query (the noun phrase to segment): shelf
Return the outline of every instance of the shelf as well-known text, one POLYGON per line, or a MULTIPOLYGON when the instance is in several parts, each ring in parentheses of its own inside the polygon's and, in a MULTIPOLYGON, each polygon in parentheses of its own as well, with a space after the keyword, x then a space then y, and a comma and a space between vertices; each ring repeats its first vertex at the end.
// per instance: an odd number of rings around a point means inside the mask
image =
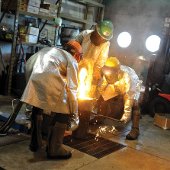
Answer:
POLYGON ((19 14, 24 15, 30 16, 42 19, 47 20, 48 20, 52 21, 54 18, 55 17, 45 16, 41 15, 28 12, 20 10, 19 9, 19 14))
MULTIPOLYGON (((86 24, 92 25, 97 24, 95 22, 91 22, 83 19, 74 17, 64 14, 60 13, 60 17, 64 19, 69 20, 75 22, 86 24)), ((19 14, 24 15, 35 17, 42 19, 49 20, 51 20, 52 21, 54 17, 46 16, 41 15, 28 12, 20 10, 19 9, 19 14)))
POLYGON ((91 25, 97 24, 95 22, 91 22, 80 18, 72 17, 72 16, 60 13, 60 17, 64 19, 69 20, 75 22, 86 24, 91 25))
MULTIPOLYGON (((60 13, 60 17, 64 19, 69 20, 73 22, 76 22, 85 24, 92 25, 97 24, 95 22, 91 22, 83 19, 74 17, 64 14, 60 13)), ((35 17, 46 20, 50 21, 48 20, 52 21, 54 17, 44 16, 37 14, 32 13, 20 10, 19 13, 19 14, 24 15, 35 17)))
MULTIPOLYGON (((30 46, 43 47, 48 47, 48 45, 38 43, 34 43, 22 42, 21 44, 23 45, 30 46)), ((20 45, 20 43, 17 43, 17 45, 20 45)))
POLYGON ((76 0, 77 2, 85 4, 92 5, 97 7, 101 7, 104 8, 104 5, 95 1, 89 0, 76 0))
MULTIPOLYGON (((46 47, 50 47, 48 45, 37 43, 32 43, 22 42, 22 45, 25 46, 31 46, 43 48, 46 47)), ((60 48, 64 47, 61 45, 56 45, 55 47, 60 48)), ((17 43, 17 45, 20 45, 20 43, 17 43)), ((54 45, 50 46, 53 47, 54 47, 54 45)))

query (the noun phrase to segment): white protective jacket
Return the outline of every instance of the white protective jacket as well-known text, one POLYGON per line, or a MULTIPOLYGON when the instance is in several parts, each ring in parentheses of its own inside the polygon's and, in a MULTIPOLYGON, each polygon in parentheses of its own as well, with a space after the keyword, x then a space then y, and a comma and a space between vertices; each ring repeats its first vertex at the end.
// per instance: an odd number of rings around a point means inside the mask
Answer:
POLYGON ((91 89, 92 81, 94 77, 100 75, 100 71, 106 61, 108 57, 109 48, 110 44, 108 41, 99 45, 100 46, 95 46, 91 41, 90 37, 93 30, 84 30, 86 31, 82 31, 76 38, 76 42, 77 40, 82 46, 83 55, 83 59, 80 61, 79 66, 80 69, 85 66, 87 68, 88 72, 88 76, 86 80, 89 84, 89 89, 91 89))
MULTIPOLYGON (((118 75, 119 80, 113 84, 112 83, 108 83, 107 79, 104 76, 101 83, 99 87, 98 88, 99 93, 100 93, 106 102, 108 100, 119 95, 123 95, 124 97, 124 112, 122 118, 123 120, 128 121, 129 121, 131 117, 131 113, 134 101, 134 100, 138 101, 140 96, 141 83, 143 83, 139 79, 135 71, 131 68, 127 66, 121 65, 120 68, 121 70, 120 75, 118 75)), ((111 77, 110 78, 111 80, 111 77)))
POLYGON ((78 83, 77 76, 78 66, 77 62, 71 55, 71 54, 64 50, 53 47, 47 47, 34 54, 26 63, 26 75, 28 82, 23 94, 21 98, 21 101, 31 105, 48 111, 66 114, 74 113, 78 113, 77 92, 78 83))

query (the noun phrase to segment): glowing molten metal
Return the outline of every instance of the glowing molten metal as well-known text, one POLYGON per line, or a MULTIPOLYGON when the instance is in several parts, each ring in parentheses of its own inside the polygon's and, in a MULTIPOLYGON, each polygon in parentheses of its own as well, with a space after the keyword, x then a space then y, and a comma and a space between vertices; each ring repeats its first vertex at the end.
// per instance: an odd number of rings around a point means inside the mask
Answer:
POLYGON ((78 93, 78 98, 81 100, 87 100, 91 99, 89 97, 89 93, 90 89, 89 82, 87 80, 88 73, 86 68, 82 68, 79 73, 79 78, 78 93))

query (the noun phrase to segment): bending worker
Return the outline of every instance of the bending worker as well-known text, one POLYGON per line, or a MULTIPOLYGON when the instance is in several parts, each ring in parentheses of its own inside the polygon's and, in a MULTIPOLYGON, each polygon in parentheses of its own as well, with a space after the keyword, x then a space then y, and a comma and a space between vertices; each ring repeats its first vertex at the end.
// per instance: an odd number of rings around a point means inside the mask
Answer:
POLYGON ((105 62, 108 57, 109 48, 110 44, 109 40, 112 38, 113 34, 113 26, 112 22, 108 20, 103 20, 105 21, 102 21, 95 26, 95 30, 86 30, 82 32, 75 38, 82 46, 83 54, 83 58, 79 64, 79 70, 85 66, 88 72, 86 80, 87 83, 88 81, 88 87, 89 91, 86 93, 90 94, 91 92, 90 97, 93 97, 96 87, 97 84, 101 77, 100 72, 105 62))
POLYGON ((65 45, 64 50, 54 47, 48 47, 43 49, 31 56, 26 65, 27 77, 29 77, 27 85, 22 96, 21 101, 33 106, 32 113, 32 132, 31 137, 30 150, 34 152, 41 148, 42 144, 41 128, 42 122, 42 116, 43 110, 47 110, 53 113, 53 120, 50 125, 49 130, 47 144, 47 158, 52 159, 69 159, 72 155, 70 151, 65 150, 62 146, 64 134, 70 119, 71 119, 75 126, 71 128, 73 128, 78 125, 79 120, 78 117, 77 87, 78 85, 77 77, 78 67, 78 63, 80 60, 82 54, 82 50, 81 46, 77 41, 71 40, 65 45))
POLYGON ((103 68, 102 69, 103 77, 99 85, 98 90, 101 96, 98 101, 98 113, 106 115, 113 118, 118 119, 123 122, 126 123, 130 121, 131 119, 131 114, 132 116, 132 128, 130 132, 126 137, 126 138, 130 140, 136 140, 139 134, 139 125, 140 113, 139 108, 140 86, 141 82, 139 79, 137 75, 133 69, 127 66, 121 65, 118 59, 114 57, 109 57, 106 62, 103 68))

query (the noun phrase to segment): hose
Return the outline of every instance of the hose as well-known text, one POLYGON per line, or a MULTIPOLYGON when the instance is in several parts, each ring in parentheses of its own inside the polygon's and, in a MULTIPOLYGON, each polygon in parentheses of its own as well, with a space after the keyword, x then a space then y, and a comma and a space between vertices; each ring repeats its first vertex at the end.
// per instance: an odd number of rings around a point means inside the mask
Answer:
MULTIPOLYGON (((20 100, 19 101, 15 107, 13 108, 13 112, 12 113, 9 117, 6 122, 4 122, 2 126, 0 128, 0 136, 4 136, 7 135, 8 130, 9 130, 15 121, 16 118, 23 104, 20 100)), ((13 106, 13 102, 12 100, 12 104, 13 106)))
POLYGON ((6 70, 4 62, 2 52, 0 47, 0 57, 4 71, 5 74, 6 72, 6 70))

